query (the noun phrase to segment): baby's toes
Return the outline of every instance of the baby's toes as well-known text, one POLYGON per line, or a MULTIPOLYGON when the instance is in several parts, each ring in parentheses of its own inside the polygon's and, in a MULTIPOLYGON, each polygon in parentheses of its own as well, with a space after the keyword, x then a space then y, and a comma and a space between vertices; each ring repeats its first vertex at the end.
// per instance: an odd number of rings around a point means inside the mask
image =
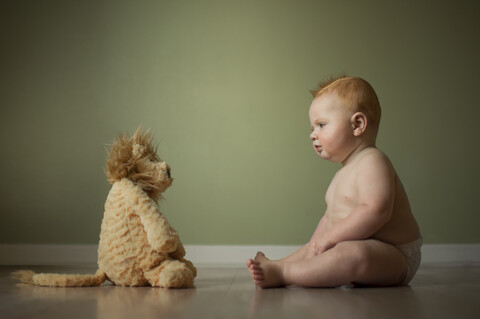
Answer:
POLYGON ((265 254, 263 252, 259 251, 258 251, 256 255, 256 259, 258 257, 265 257, 265 254))
POLYGON ((264 278, 264 276, 263 271, 254 271, 253 274, 253 279, 256 280, 263 280, 264 278))
POLYGON ((255 261, 260 262, 267 260, 268 260, 263 252, 259 251, 260 252, 257 252, 255 259, 255 261))

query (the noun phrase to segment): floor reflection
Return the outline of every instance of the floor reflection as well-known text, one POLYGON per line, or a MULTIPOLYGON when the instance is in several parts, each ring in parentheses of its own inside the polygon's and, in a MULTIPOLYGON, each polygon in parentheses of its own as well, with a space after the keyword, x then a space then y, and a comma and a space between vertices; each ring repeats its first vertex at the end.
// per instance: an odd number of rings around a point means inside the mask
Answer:
POLYGON ((61 288, 35 287, 23 285, 17 285, 11 292, 20 302, 28 302, 30 306, 36 307, 40 310, 45 309, 55 309, 56 315, 60 313, 67 317, 84 315, 93 318, 111 319, 126 318, 150 318, 173 317, 180 313, 196 294, 196 289, 170 289, 146 287, 124 287, 109 285, 104 285, 94 288, 61 288), (70 303, 81 304, 81 309, 76 309, 75 314, 66 306, 70 303))
POLYGON ((294 287, 285 289, 275 289, 257 290, 252 298, 250 312, 250 317, 272 317, 275 313, 279 316, 330 318, 336 318, 341 319, 346 318, 367 319, 376 318, 379 313, 390 313, 389 318, 411 318, 422 313, 421 303, 414 290, 407 286, 405 287, 379 288, 362 288, 344 287, 333 289, 307 289, 294 287))
POLYGON ((192 299, 196 293, 196 289, 168 289, 145 287, 139 288, 119 287, 112 286, 101 288, 97 296, 97 318, 103 319, 128 317, 135 318, 158 318, 174 316, 182 311, 185 307, 192 299))

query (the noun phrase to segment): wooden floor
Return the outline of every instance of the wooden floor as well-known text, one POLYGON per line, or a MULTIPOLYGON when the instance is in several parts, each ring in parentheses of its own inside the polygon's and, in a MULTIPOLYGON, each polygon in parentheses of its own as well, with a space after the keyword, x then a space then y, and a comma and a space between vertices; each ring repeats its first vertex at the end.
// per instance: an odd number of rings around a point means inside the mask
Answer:
MULTIPOLYGON (((390 288, 363 288, 343 287, 335 289, 315 289, 289 288, 262 290, 257 289, 252 285, 247 268, 211 267, 200 267, 195 289, 179 290, 171 290, 156 288, 130 288, 118 287, 106 284, 96 288, 50 288, 22 286, 8 276, 10 272, 20 267, 0 266, 0 318, 60 318, 64 319, 85 318, 270 318, 280 319, 285 318, 373 319, 380 318, 452 318, 459 319, 480 318, 480 264, 473 265, 426 265, 422 266, 410 286, 390 288)), ((95 270, 95 265, 72 267, 29 267, 37 271, 50 272, 87 273, 95 270)))

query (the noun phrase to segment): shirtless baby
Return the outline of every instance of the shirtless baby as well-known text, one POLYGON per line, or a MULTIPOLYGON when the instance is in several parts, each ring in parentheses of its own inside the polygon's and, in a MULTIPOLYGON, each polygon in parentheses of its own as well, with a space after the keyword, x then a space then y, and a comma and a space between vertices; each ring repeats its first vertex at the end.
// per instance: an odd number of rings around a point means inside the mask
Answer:
POLYGON ((343 77, 324 84, 314 93, 314 98, 309 111, 312 132, 310 136, 315 151, 321 158, 340 163, 342 166, 333 179, 326 193, 326 210, 309 242, 291 255, 279 260, 269 260, 260 251, 254 259, 247 260, 247 266, 256 285, 261 288, 278 287, 292 285, 307 287, 335 287, 347 284, 375 286, 391 286, 408 284, 415 274, 420 264, 422 239, 417 223, 413 216, 405 190, 391 163, 385 154, 376 148, 376 139, 379 127, 381 111, 377 96, 370 84, 363 79, 350 77, 343 77))

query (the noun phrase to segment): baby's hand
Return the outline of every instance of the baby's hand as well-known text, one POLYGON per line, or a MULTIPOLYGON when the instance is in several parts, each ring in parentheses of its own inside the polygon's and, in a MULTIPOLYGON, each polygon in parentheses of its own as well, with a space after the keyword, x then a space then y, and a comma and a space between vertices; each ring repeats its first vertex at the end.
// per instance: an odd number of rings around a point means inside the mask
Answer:
POLYGON ((316 256, 315 251, 315 246, 312 244, 310 244, 307 251, 305 258, 305 259, 309 259, 314 257, 316 256))
POLYGON ((322 236, 314 241, 312 244, 313 244, 311 248, 313 252, 313 256, 316 256, 334 247, 336 245, 334 244, 329 242, 322 236))
POLYGON ((317 241, 312 241, 309 246, 306 257, 307 259, 312 258, 320 254, 324 251, 317 241))

